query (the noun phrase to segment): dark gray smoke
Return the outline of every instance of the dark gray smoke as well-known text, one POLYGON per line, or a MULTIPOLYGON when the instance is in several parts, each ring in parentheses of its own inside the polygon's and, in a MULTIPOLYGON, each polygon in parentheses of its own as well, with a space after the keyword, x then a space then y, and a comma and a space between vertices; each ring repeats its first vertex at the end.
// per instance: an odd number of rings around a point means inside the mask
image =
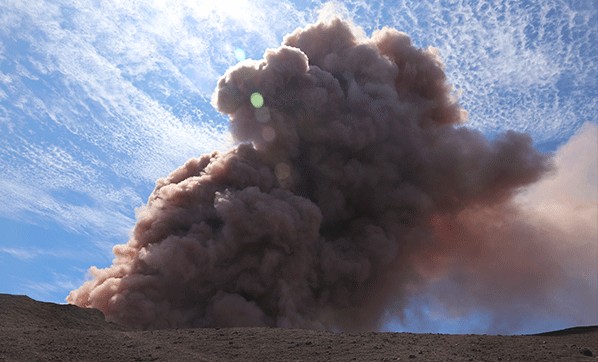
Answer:
POLYGON ((344 329, 378 329, 386 315, 399 315, 411 293, 448 275, 457 286, 461 272, 468 284, 461 285, 472 307, 515 301, 534 303, 550 294, 554 283, 559 283, 559 268, 545 263, 553 256, 539 247, 542 237, 517 220, 519 211, 511 205, 511 198, 523 186, 537 181, 550 167, 550 158, 534 150, 530 137, 510 131, 490 141, 477 131, 459 126, 465 115, 453 97, 440 60, 433 50, 415 48, 407 35, 386 27, 368 39, 357 38, 350 24, 335 20, 300 29, 285 38, 282 47, 266 51, 263 61, 246 61, 229 70, 219 81, 213 100, 217 109, 231 117, 231 132, 240 145, 226 153, 215 153, 190 160, 166 178, 160 179, 140 215, 129 243, 114 247, 115 261, 109 269, 90 269, 94 278, 70 294, 67 301, 82 306, 100 308, 110 320, 133 327, 150 328, 197 326, 266 326, 344 329))

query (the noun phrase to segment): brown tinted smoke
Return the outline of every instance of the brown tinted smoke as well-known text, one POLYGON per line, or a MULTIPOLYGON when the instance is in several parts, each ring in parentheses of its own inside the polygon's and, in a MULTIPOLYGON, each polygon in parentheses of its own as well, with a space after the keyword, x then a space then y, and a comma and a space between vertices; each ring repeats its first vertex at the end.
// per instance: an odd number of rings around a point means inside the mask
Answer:
POLYGON ((101 309, 110 320, 133 327, 150 328, 196 326, 267 326, 345 329, 378 329, 386 316, 400 315, 411 294, 442 279, 451 280, 438 286, 467 292, 445 294, 459 305, 506 308, 514 300, 525 305, 545 300, 559 280, 559 269, 547 262, 553 256, 539 247, 542 237, 517 219, 517 211, 509 200, 520 187, 534 182, 550 169, 550 158, 536 151, 527 135, 507 131, 490 142, 478 131, 457 126, 465 115, 453 97, 438 55, 431 49, 424 50, 413 47, 408 36, 392 29, 382 29, 366 40, 357 37, 348 23, 335 20, 301 29, 286 37, 282 46, 266 52, 263 61, 246 61, 229 70, 220 80, 213 99, 217 109, 231 117, 231 132, 240 145, 226 153, 215 153, 190 160, 158 184, 141 212, 129 243, 114 247, 115 261, 109 269, 90 269, 94 278, 69 295, 68 302, 101 309), (254 91, 263 95, 264 106, 256 109, 249 100, 254 91))

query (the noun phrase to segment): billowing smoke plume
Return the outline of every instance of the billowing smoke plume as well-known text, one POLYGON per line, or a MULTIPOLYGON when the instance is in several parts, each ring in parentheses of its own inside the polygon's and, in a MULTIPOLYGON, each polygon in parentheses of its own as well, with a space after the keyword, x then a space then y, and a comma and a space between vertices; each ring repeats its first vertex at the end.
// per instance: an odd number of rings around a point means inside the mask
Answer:
POLYGON ((108 269, 91 269, 93 278, 68 296, 69 302, 102 310, 108 319, 129 326, 145 328, 196 326, 265 326, 349 329, 378 329, 385 315, 399 315, 411 293, 445 278, 444 287, 459 283, 459 275, 463 275, 468 305, 487 304, 535 303, 547 296, 562 277, 558 265, 551 266, 549 247, 543 247, 535 229, 517 221, 520 212, 510 200, 520 188, 536 181, 552 167, 550 158, 534 150, 530 137, 510 131, 490 141, 477 131, 458 126, 466 114, 455 101, 438 56, 432 49, 422 50, 413 46, 407 35, 391 29, 378 30, 371 38, 357 38, 350 24, 336 19, 298 30, 285 38, 282 47, 267 51, 261 61, 246 61, 229 70, 219 81, 213 100, 217 109, 231 117, 231 132, 240 145, 226 153, 214 153, 191 160, 160 181, 140 213, 130 242, 114 247, 115 259, 108 269))

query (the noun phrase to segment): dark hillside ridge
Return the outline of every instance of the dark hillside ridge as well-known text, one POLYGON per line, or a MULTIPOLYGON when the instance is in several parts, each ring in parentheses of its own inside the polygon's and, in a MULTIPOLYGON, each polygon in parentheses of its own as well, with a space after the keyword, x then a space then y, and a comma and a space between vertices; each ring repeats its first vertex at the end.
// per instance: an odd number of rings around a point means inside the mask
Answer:
POLYGON ((598 326, 594 325, 595 326, 581 326, 568 328, 559 330, 540 333, 533 335, 542 336, 559 336, 577 334, 584 334, 589 333, 598 332, 598 326))
POLYGON ((82 308, 72 305, 43 302, 37 301, 23 295, 0 294, 0 327, 5 328, 47 328, 91 330, 122 329, 113 323, 106 322, 103 313, 96 309, 86 308, 82 308))

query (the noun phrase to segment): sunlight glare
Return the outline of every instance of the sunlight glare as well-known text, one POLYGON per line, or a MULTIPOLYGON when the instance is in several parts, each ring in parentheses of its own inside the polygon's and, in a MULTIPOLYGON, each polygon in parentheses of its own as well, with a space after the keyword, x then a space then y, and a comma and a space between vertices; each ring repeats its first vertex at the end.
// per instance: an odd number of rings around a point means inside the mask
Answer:
POLYGON ((240 62, 246 59, 246 54, 244 50, 240 48, 236 48, 234 51, 235 58, 240 62))

